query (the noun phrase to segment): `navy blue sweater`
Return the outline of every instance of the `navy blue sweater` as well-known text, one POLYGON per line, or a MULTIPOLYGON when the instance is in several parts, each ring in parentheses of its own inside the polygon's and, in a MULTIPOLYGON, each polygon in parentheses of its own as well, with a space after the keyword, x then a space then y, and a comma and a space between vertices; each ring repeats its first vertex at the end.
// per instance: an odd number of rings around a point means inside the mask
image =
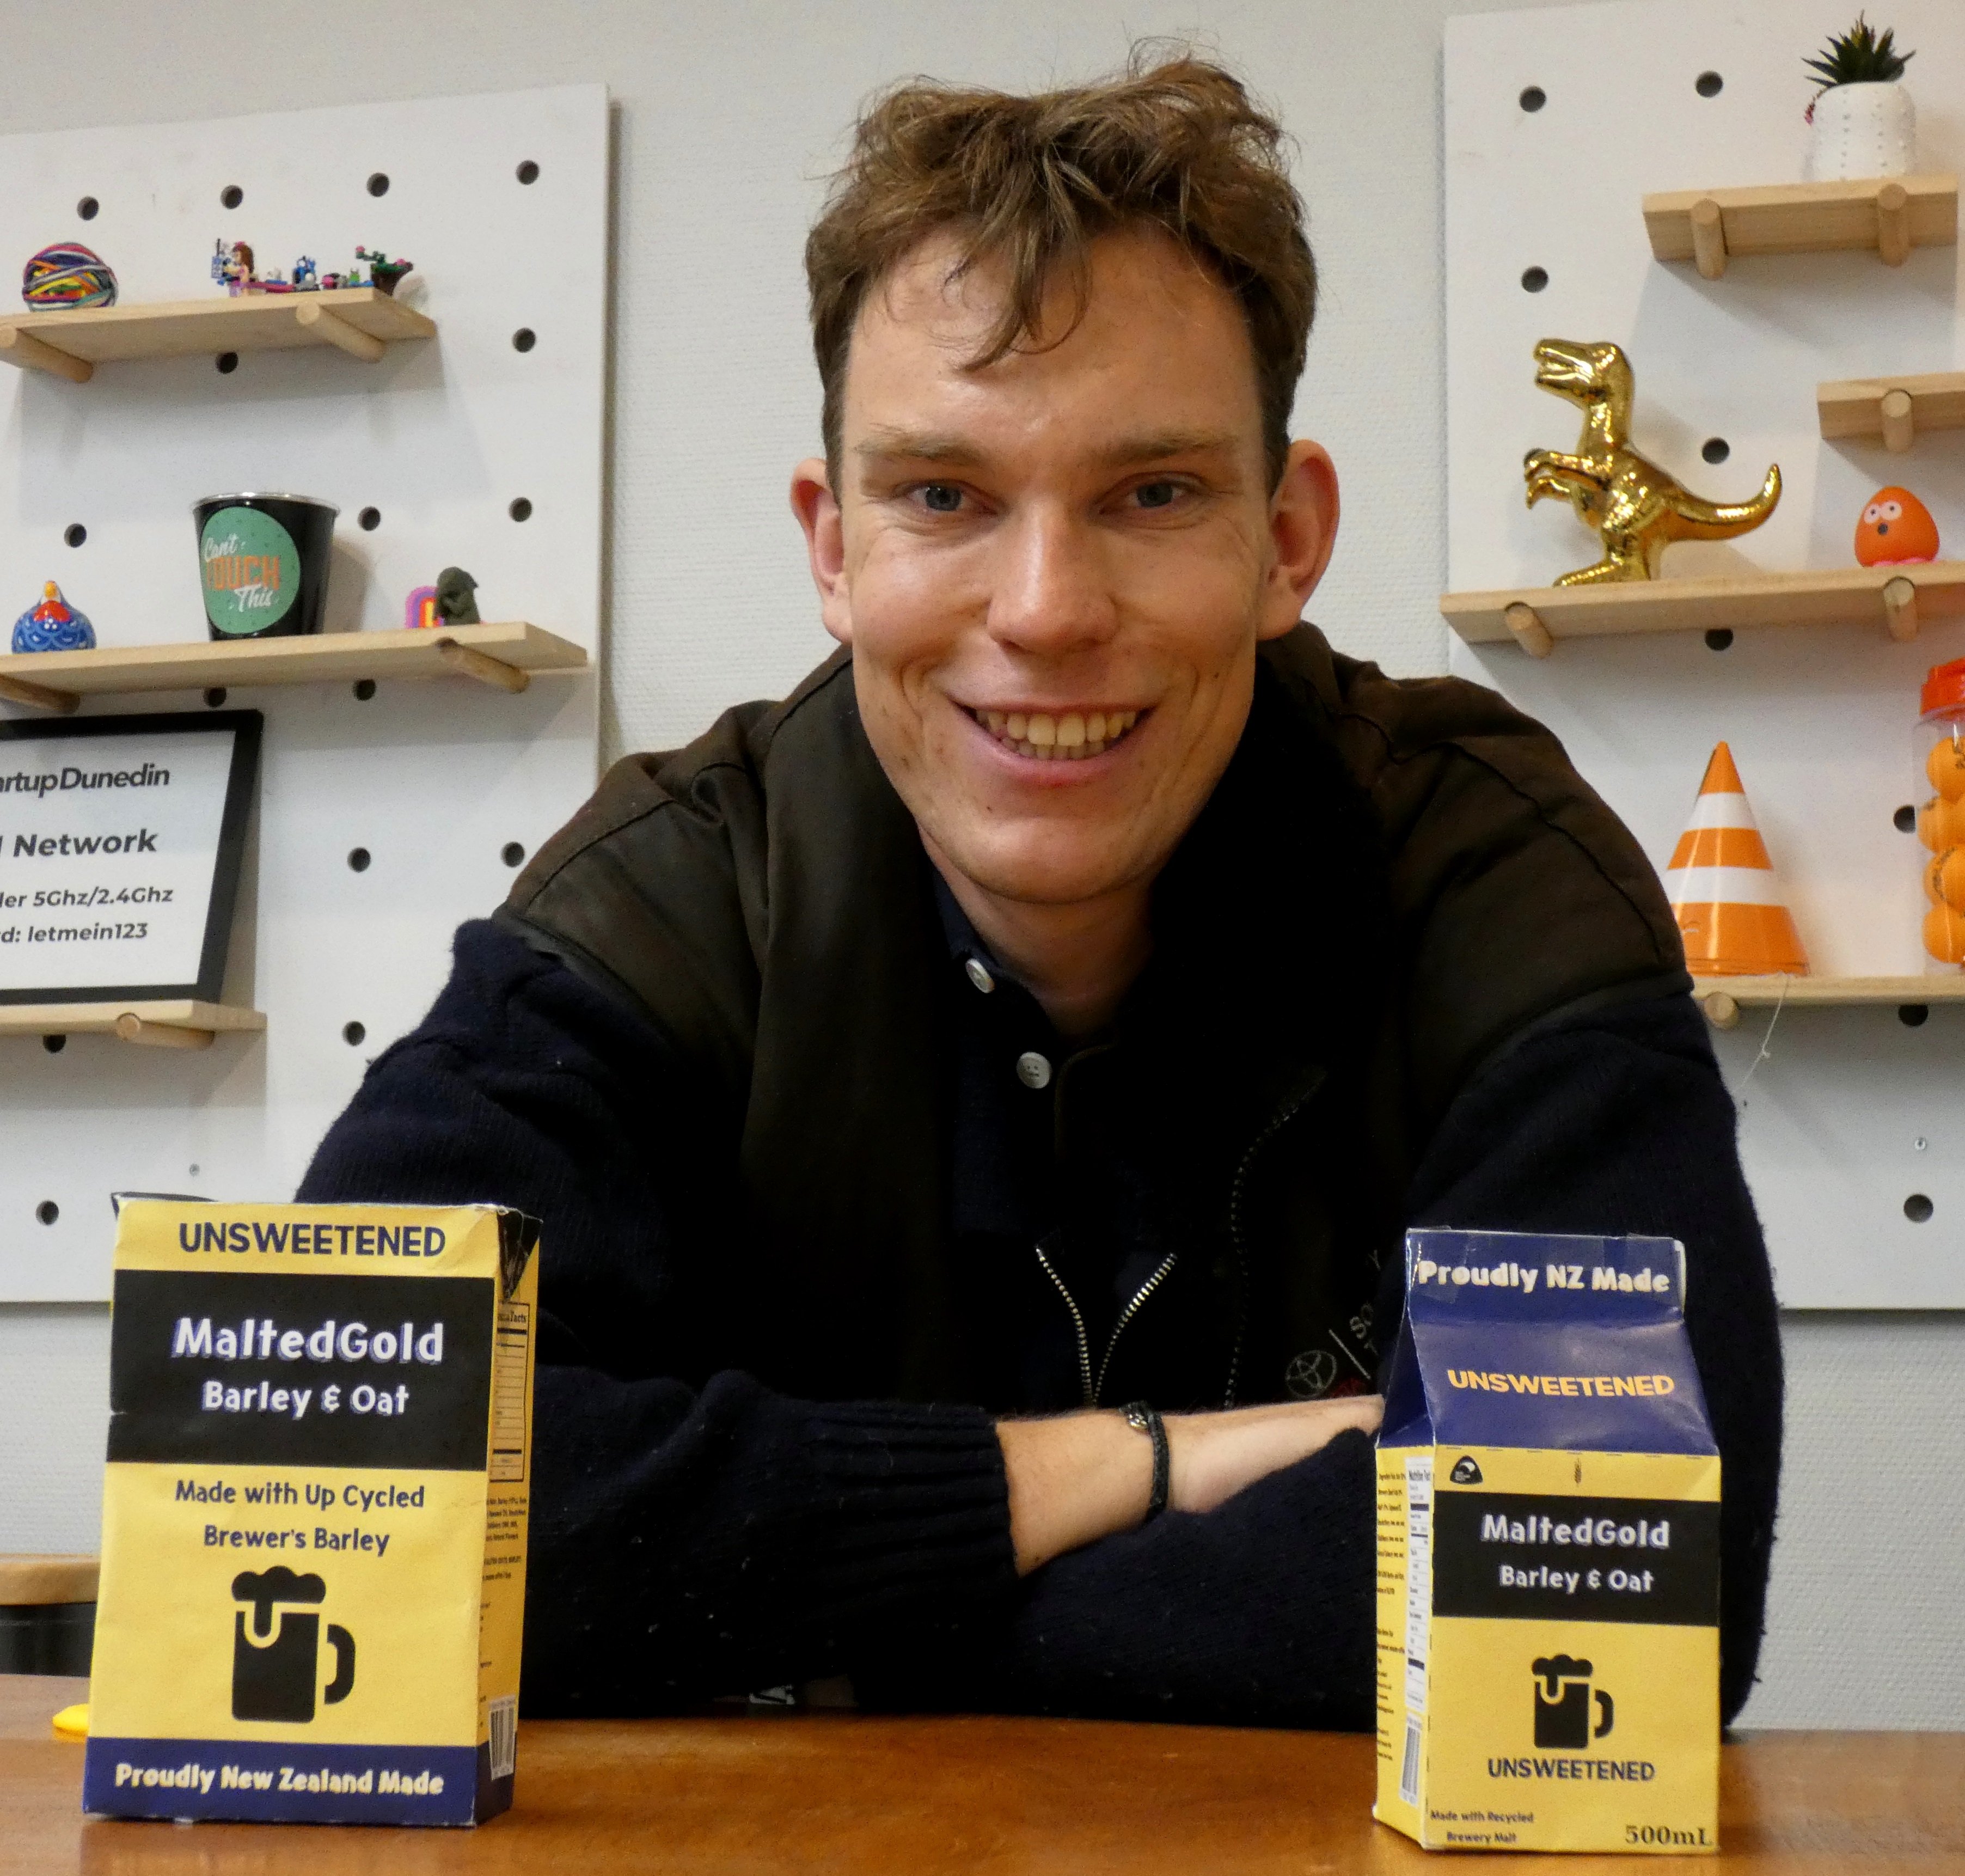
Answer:
MULTIPOLYGON (((863 1702, 1361 1729, 1372 1724, 1375 1570, 1371 1445, 1351 1434, 1202 1516, 1171 1515, 1015 1578, 1002 1455, 989 1414, 978 1406, 786 1399, 720 1360, 703 1292, 720 1215, 712 1163, 696 1146, 687 1076, 640 1012, 484 923, 459 932, 453 977, 422 1026, 381 1056, 320 1148, 298 1195, 304 1202, 503 1202, 546 1221, 524 1688, 529 1713, 635 1714, 674 1710, 716 1695, 850 1672, 863 1702)), ((1724 1461, 1722 1703, 1729 1719, 1746 1699, 1759 1646, 1780 1463, 1781 1360, 1768 1263, 1733 1146, 1734 1116, 1698 1012, 1684 996, 1622 1005, 1538 1026, 1476 1074, 1437 1130, 1409 1193, 1409 1221, 1468 1228, 1657 1233, 1686 1243, 1688 1325, 1724 1461)))

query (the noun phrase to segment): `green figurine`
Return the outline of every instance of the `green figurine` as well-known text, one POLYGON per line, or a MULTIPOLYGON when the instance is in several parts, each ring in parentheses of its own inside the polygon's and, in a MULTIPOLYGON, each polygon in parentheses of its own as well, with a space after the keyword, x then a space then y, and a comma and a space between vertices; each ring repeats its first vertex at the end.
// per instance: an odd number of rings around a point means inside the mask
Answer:
POLYGON ((445 624, 464 625, 482 623, 474 597, 477 582, 466 570, 452 565, 441 571, 436 582, 436 608, 439 619, 445 624))

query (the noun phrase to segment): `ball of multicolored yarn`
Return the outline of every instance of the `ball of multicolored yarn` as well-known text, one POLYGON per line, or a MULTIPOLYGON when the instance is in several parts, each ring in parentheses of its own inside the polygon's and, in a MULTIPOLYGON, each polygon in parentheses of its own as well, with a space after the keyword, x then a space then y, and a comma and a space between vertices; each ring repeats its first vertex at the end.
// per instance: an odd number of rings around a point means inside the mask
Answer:
POLYGON ((113 306, 118 294, 114 271, 92 250, 78 243, 59 243, 41 249, 31 258, 23 272, 23 298, 30 307, 40 311, 113 306))
POLYGON ((92 626, 86 616, 68 604, 55 582, 45 584, 43 600, 18 617, 11 632, 11 650, 17 654, 89 649, 97 644, 92 626))

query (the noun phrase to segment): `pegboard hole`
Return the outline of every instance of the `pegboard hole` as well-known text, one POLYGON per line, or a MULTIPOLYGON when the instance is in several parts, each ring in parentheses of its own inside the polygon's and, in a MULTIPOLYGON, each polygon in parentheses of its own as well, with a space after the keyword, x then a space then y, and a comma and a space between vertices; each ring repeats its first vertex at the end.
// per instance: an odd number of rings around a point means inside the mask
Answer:
POLYGON ((519 328, 513 335, 511 342, 514 349, 522 353, 529 352, 536 345, 536 335, 532 328, 519 328))
POLYGON ((514 841, 506 843, 501 849, 500 856, 504 865, 514 869, 521 864, 526 856, 526 849, 521 843, 514 841))
POLYGON ((1899 1006, 1897 1013, 1899 1022, 1907 1028, 1922 1027, 1928 1019, 1929 1010, 1928 1005, 1917 1003, 1908 1003, 1899 1006))
POLYGON ((1709 98, 1717 96, 1723 88, 1724 79, 1716 71, 1708 70, 1700 74, 1695 82, 1695 88, 1700 97, 1709 98))
POLYGON ((1730 445, 1725 439, 1716 436, 1706 440, 1701 448, 1702 458, 1707 464, 1717 465, 1726 462, 1731 455, 1730 445))
POLYGON ((1911 804, 1906 803, 1898 807, 1893 813, 1893 820, 1895 828, 1901 832, 1911 833, 1915 832, 1917 818, 1915 808, 1911 804))
POLYGON ((1730 648, 1734 642, 1734 632, 1730 628, 1716 628, 1708 629, 1704 635, 1704 641, 1709 648, 1716 652, 1723 652, 1730 648))
POLYGON ((65 1049, 68 1039, 66 1034, 43 1035, 41 1039, 42 1045, 45 1051, 51 1054, 59 1054, 65 1049))
POLYGON ((93 220, 98 214, 100 204, 97 198, 85 195, 77 204, 76 212, 79 217, 85 221, 93 220))
POLYGON ((243 202, 243 191, 237 185, 227 185, 220 191, 220 198, 222 206, 227 209, 236 209, 243 202))
POLYGON ((357 701, 370 701, 376 693, 376 681, 370 677, 354 681, 352 689, 353 696, 357 701))
POLYGON ((367 848, 358 846, 350 850, 347 856, 347 864, 352 870, 360 873, 366 870, 371 864, 371 857, 367 848))
POLYGON ((1539 265, 1526 269, 1520 277, 1520 283, 1523 289, 1530 293, 1540 293, 1548 286, 1549 277, 1546 270, 1539 265))
POLYGON ((1540 86, 1530 85, 1522 90, 1519 98, 1520 108, 1526 113, 1539 112, 1546 103, 1546 94, 1540 86))
POLYGON ((215 361, 217 370, 221 374, 230 374, 236 370, 239 362, 239 356, 236 352, 229 351, 217 355, 215 361))
POLYGON ((529 185, 536 181, 540 172, 539 164, 534 161, 528 159, 519 163, 516 171, 516 179, 521 185, 529 185))
POLYGON ((342 1033, 345 1041, 350 1046, 359 1046, 365 1040, 366 1032, 365 1025, 359 1021, 351 1021, 344 1025, 342 1033))
POLYGON ((513 500, 509 506, 508 513, 512 520, 522 523, 528 520, 532 513, 532 504, 529 498, 520 497, 513 500))
POLYGON ((390 186, 390 179, 385 172, 377 172, 370 175, 365 185, 368 193, 372 197, 379 198, 387 194, 390 186))
POLYGON ((79 548, 87 540, 87 529, 82 523, 70 523, 64 530, 63 538, 66 545, 72 549, 79 548))
POLYGON ((36 1215, 40 1222, 45 1226, 51 1225, 56 1222, 59 1216, 59 1206, 53 1200, 43 1200, 36 1208, 36 1215))
POLYGON ((1928 1221, 1934 1214, 1934 1208, 1930 1197, 1921 1193, 1913 1193, 1905 1199, 1902 1208, 1904 1215, 1911 1222, 1919 1224, 1928 1221))
POLYGON ((228 692, 225 687, 211 687, 204 691, 204 701, 208 708, 217 709, 223 707, 227 700, 228 692))
POLYGON ((363 531, 372 532, 380 526, 381 518, 381 511, 376 507, 368 506, 362 509, 358 516, 358 524, 363 531))

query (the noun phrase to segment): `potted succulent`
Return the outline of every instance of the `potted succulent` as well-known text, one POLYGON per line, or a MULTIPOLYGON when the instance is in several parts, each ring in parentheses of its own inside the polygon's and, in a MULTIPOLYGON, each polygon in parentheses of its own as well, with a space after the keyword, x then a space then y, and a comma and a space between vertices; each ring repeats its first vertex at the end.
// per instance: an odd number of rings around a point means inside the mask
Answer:
POLYGON ((1831 37, 1822 53, 1804 62, 1820 87, 1806 114, 1812 130, 1808 161, 1808 180, 1829 180, 1896 175, 1910 172, 1915 166, 1915 114, 1912 99, 1899 81, 1912 53, 1898 51, 1891 27, 1878 32, 1862 14, 1848 31, 1831 37))

